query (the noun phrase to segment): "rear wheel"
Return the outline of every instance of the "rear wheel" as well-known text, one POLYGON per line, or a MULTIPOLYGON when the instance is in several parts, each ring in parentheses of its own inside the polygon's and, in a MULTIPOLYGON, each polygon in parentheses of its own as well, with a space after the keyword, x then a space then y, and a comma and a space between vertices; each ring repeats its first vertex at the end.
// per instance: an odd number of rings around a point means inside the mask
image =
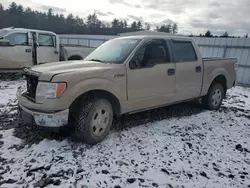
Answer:
POLYGON ((218 110, 220 107, 222 103, 222 101, 225 95, 225 91, 221 84, 217 83, 216 83, 212 85, 209 90, 207 95, 203 98, 203 103, 208 109, 213 110, 218 110))
POLYGON ((70 57, 69 56, 68 61, 78 60, 82 60, 83 58, 81 56, 75 55, 70 57))
POLYGON ((75 134, 79 140, 86 142, 88 144, 93 145, 98 143, 102 141, 109 133, 113 120, 113 112, 112 107, 109 101, 105 99, 94 99, 96 100, 91 100, 85 101, 78 115, 75 127, 75 134))

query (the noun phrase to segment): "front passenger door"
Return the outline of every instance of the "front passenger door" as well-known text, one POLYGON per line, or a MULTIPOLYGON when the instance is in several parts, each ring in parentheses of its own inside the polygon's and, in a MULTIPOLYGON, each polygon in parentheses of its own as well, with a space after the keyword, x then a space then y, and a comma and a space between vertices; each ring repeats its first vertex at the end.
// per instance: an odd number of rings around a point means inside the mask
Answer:
POLYGON ((129 106, 129 111, 135 111, 147 108, 151 108, 175 102, 175 63, 171 61, 169 50, 168 46, 165 40, 156 39, 148 41, 139 48, 130 62, 127 68, 127 86, 129 106))

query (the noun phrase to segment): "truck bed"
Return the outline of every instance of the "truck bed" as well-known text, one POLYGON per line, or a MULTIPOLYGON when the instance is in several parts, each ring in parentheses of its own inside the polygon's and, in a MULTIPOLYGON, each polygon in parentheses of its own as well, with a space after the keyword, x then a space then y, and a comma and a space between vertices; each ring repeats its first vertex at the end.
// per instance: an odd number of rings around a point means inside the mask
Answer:
POLYGON ((235 64, 237 63, 237 59, 235 58, 221 58, 217 57, 215 58, 202 58, 204 70, 203 83, 203 95, 205 95, 212 81, 216 75, 221 75, 225 76, 227 83, 227 89, 232 88, 230 87, 234 86, 236 79, 235 64))

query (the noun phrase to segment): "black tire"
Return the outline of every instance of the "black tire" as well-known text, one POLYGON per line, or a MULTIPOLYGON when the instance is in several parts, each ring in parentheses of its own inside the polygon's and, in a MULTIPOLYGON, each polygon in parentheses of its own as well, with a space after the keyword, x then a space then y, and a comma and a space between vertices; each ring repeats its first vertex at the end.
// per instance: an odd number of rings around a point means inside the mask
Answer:
POLYGON ((208 108, 210 110, 218 110, 221 106, 223 99, 225 95, 225 91, 222 85, 218 83, 216 83, 212 85, 209 90, 206 96, 204 98, 203 96, 203 101, 202 101, 206 108, 208 108), (216 101, 213 99, 214 94, 218 92, 220 92, 221 97, 215 97, 217 98, 216 101))
POLYGON ((82 106, 77 117, 77 119, 75 125, 75 136, 76 136, 78 140, 82 141, 90 145, 94 145, 104 140, 109 133, 113 120, 113 113, 112 106, 108 100, 104 99, 95 99, 93 100, 86 100, 82 106))
POLYGON ((78 60, 82 60, 83 58, 81 56, 75 55, 70 57, 69 56, 68 61, 78 60))

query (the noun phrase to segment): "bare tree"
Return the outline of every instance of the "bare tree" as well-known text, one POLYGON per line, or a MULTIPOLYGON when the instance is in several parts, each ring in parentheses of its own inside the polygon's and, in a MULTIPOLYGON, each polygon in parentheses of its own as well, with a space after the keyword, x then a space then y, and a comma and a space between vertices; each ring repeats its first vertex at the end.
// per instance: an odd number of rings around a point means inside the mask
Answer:
POLYGON ((145 28, 146 30, 150 30, 151 27, 149 23, 146 22, 145 24, 145 28))
POLYGON ((174 23, 172 26, 172 30, 173 34, 179 33, 178 32, 178 27, 177 23, 174 23))

